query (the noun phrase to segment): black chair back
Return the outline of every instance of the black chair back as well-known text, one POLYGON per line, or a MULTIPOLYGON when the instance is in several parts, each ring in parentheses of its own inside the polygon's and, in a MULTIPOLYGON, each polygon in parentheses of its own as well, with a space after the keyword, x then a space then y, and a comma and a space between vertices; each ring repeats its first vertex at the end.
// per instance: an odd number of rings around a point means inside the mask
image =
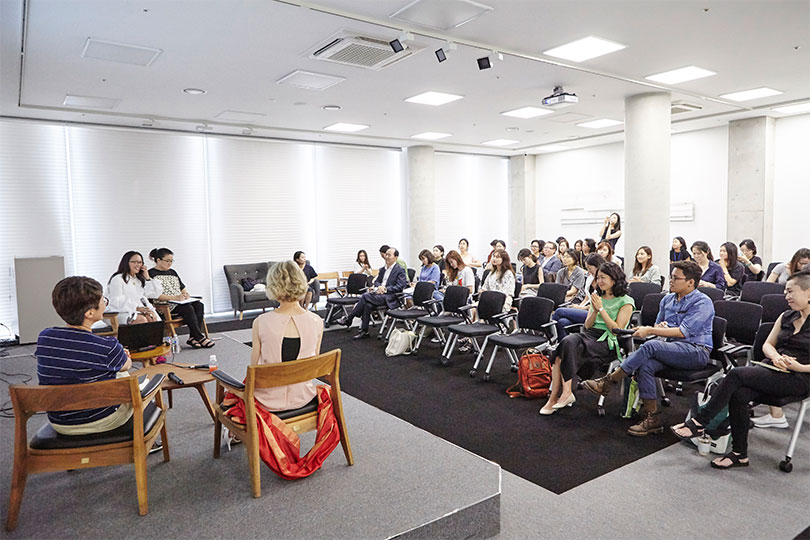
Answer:
POLYGON ((753 360, 761 362, 765 361, 765 356, 762 348, 774 326, 774 322, 763 322, 759 327, 756 334, 752 350, 752 356, 753 360))
POLYGON ((770 323, 775 322, 779 315, 790 309, 788 304, 783 294, 767 294, 762 296, 759 302, 763 309, 762 320, 763 323, 770 322, 770 323))
POLYGON ((422 307, 426 301, 432 299, 435 286, 432 282, 426 281, 421 282, 417 282, 413 294, 413 302, 415 306, 422 307))
POLYGON ((493 316, 502 313, 506 297, 504 293, 496 291, 483 291, 480 297, 477 309, 478 317, 483 320, 488 321, 492 320, 493 316))
POLYGON ((538 331, 542 331, 542 325, 550 320, 555 306, 553 301, 547 298, 533 297, 526 297, 521 301, 520 308, 518 313, 517 322, 519 328, 538 331))
POLYGON ((519 297, 522 287, 522 283, 516 279, 515 280, 515 288, 512 296, 516 299, 519 297))
POLYGON ((780 262, 772 262, 768 265, 765 277, 767 278, 771 273, 774 268, 778 265, 782 263, 780 262))
POLYGON ((737 301, 718 301, 714 303, 715 316, 724 318, 728 322, 726 334, 729 338, 739 343, 750 345, 754 343, 755 336, 761 322, 763 309, 761 305, 747 302, 737 301))
POLYGON ((784 285, 776 283, 753 281, 748 281, 743 284, 739 300, 754 303, 760 303, 760 299, 767 294, 784 294, 784 285))
POLYGON ((711 287, 698 287, 699 291, 706 295, 714 302, 723 301, 725 294, 723 290, 711 287))
POLYGON ((357 295, 361 294, 361 289, 366 287, 368 276, 364 274, 358 273, 350 274, 347 280, 346 289, 347 294, 352 295, 357 295))
POLYGON ((643 305, 643 301, 647 294, 661 293, 661 286, 655 283, 632 282, 628 284, 628 293, 633 299, 636 307, 638 308, 643 305))
POLYGON ((541 283, 538 289, 537 296, 541 298, 546 298, 553 301, 556 309, 559 305, 565 302, 565 296, 569 287, 563 284, 551 283, 541 283))
POLYGON ((726 319, 716 316, 713 318, 712 331, 712 350, 710 354, 710 357, 716 360, 723 362, 725 357, 718 351, 725 345, 725 340, 728 324, 726 319))
POLYGON ((460 314, 459 308, 467 304, 470 293, 469 288, 465 286, 460 286, 454 285, 446 287, 445 294, 443 303, 444 311, 448 313, 455 313, 460 314))
POLYGON ((413 282, 415 278, 416 274, 416 270, 412 268, 408 268, 407 271, 408 280, 409 282, 413 282))
POLYGON ((647 294, 643 299, 640 310, 640 319, 639 324, 643 326, 654 326, 658 314, 661 300, 666 296, 666 293, 654 293, 650 294, 647 294))

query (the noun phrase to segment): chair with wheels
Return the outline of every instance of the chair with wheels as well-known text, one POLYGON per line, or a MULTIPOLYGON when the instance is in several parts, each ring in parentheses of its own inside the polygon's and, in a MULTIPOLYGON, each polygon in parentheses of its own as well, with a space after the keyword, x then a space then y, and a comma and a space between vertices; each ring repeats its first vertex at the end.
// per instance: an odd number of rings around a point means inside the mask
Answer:
POLYGON ((160 390, 165 375, 159 375, 152 378, 142 390, 136 377, 132 376, 105 381, 68 385, 11 385, 9 391, 15 417, 14 462, 6 527, 9 532, 16 528, 27 476, 38 472, 67 471, 86 468, 134 463, 139 514, 145 516, 148 512, 146 457, 157 436, 161 434, 164 462, 170 461, 168 438, 165 425, 165 410, 160 390), (92 434, 67 436, 58 434, 48 422, 29 440, 27 430, 28 420, 36 413, 50 411, 68 411, 99 408, 131 402, 134 414, 127 423, 110 431, 92 434))
POLYGON ((431 282, 423 281, 416 284, 414 290, 412 299, 414 304, 412 308, 404 309, 396 309, 390 310, 385 314, 384 324, 390 319, 391 323, 388 327, 385 339, 388 340, 395 326, 397 321, 403 321, 408 329, 412 330, 416 323, 414 321, 420 318, 436 314, 430 309, 437 304, 431 301, 435 290, 435 285, 431 282))
POLYGON ((761 297, 759 302, 763 309, 762 318, 762 322, 775 322, 779 315, 790 309, 784 294, 766 294, 761 297))
MULTIPOLYGON (((503 308, 506 298, 504 293, 496 291, 483 291, 480 296, 477 308, 478 319, 474 322, 468 321, 447 326, 448 339, 443 350, 441 364, 447 366, 450 362, 450 358, 458 341, 459 337, 469 339, 475 353, 480 353, 480 348, 477 339, 502 331, 505 327, 503 319, 497 316, 503 314, 503 308)), ((474 307, 469 305, 459 308, 463 311, 468 311, 474 307)))
POLYGON ((752 347, 761 322, 763 310, 761 305, 747 302, 731 301, 720 301, 714 303, 715 315, 728 321, 726 333, 727 344, 738 346, 733 355, 743 353, 748 354, 752 347))
POLYGON ((423 317, 416 319, 416 326, 422 328, 418 334, 418 340, 414 347, 414 352, 418 351, 424 337, 425 332, 427 328, 433 328, 442 343, 446 346, 447 340, 444 335, 443 329, 455 324, 465 322, 470 322, 466 309, 461 309, 468 304, 470 293, 469 287, 453 285, 446 288, 443 303, 443 310, 438 315, 423 317))
POLYGON ((713 301, 711 302, 716 302, 724 300, 725 294, 723 290, 711 287, 698 287, 698 290, 709 297, 713 301))
POLYGON ((753 281, 747 281, 742 285, 741 294, 738 300, 758 304, 763 296, 767 294, 784 294, 784 285, 776 283, 753 281))
POLYGON ((545 282, 540 284, 537 291, 537 296, 541 298, 547 298, 553 301, 555 309, 565 303, 565 297, 569 287, 563 284, 545 282))
POLYGON ((409 283, 413 283, 416 276, 416 269, 412 268, 408 268, 407 271, 407 275, 408 281, 409 283))
MULTIPOLYGON (((261 497, 261 478, 259 448, 254 390, 258 388, 273 388, 323 378, 330 385, 330 395, 343 449, 348 465, 353 465, 353 458, 342 407, 339 376, 341 353, 339 348, 313 357, 278 363, 261 365, 251 365, 247 367, 247 375, 244 384, 218 369, 212 373, 216 380, 216 416, 214 432, 214 458, 219 458, 220 452, 222 426, 224 425, 243 442, 248 456, 252 493, 255 498, 261 497), (221 406, 226 390, 240 397, 245 402, 246 424, 236 424, 226 413, 221 406)), ((296 434, 316 430, 318 426, 318 397, 299 409, 272 413, 281 418, 296 434)))

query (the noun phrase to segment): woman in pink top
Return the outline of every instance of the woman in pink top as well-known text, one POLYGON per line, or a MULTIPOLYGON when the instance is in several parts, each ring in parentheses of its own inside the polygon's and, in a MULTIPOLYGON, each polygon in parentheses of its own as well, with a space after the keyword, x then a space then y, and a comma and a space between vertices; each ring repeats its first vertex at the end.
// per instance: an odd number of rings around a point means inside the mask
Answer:
MULTIPOLYGON (((256 318, 252 330, 252 347, 251 365, 261 365, 306 358, 319 354, 323 330, 323 320, 317 315, 302 308, 298 302, 307 292, 307 281, 303 272, 294 261, 284 261, 273 265, 268 272, 266 280, 266 293, 268 298, 276 300, 280 303, 279 307, 256 318)), ((316 390, 311 381, 274 388, 256 389, 254 395, 259 404, 268 411, 281 411, 301 408, 316 397, 316 390)))

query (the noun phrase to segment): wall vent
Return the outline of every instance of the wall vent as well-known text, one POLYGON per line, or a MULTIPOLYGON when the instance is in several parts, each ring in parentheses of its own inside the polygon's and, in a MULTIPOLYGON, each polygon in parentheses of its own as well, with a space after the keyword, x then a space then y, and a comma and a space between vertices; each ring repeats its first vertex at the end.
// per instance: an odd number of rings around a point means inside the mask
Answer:
POLYGON ((411 42, 404 50, 398 53, 394 53, 387 39, 368 35, 361 35, 343 30, 325 40, 309 51, 308 56, 314 59, 374 70, 379 70, 414 54, 423 48, 411 42))
POLYGON ((700 111, 703 107, 699 105, 681 100, 671 103, 671 113, 672 115, 690 112, 700 111))

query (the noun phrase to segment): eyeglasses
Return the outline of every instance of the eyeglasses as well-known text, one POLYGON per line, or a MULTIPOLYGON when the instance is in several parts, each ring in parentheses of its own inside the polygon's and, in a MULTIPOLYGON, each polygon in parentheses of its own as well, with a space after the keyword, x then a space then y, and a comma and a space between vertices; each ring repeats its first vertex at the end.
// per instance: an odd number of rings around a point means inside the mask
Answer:
POLYGON ((174 259, 160 259, 168 264, 172 264, 174 261, 174 259))
POLYGON ((132 260, 128 262, 131 264, 142 265, 144 264, 142 260, 140 261, 132 260))
POLYGON ((670 281, 686 280, 688 278, 682 277, 670 276, 670 281))
POLYGON ((109 305, 109 299, 105 296, 101 297, 103 298, 105 305, 109 305))

